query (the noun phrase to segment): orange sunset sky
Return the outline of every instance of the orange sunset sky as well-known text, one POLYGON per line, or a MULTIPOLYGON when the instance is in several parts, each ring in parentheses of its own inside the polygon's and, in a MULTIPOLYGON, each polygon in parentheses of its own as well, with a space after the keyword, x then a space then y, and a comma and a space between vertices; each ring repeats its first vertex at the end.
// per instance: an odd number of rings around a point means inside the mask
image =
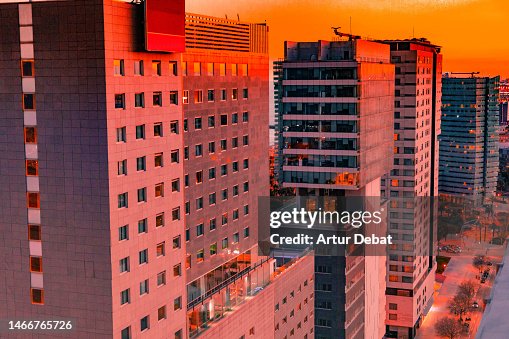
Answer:
POLYGON ((274 59, 283 56, 283 40, 303 41, 334 38, 330 26, 341 26, 343 31, 350 32, 350 16, 352 20, 352 33, 366 37, 378 39, 425 37, 434 43, 443 47, 444 61, 444 71, 462 72, 479 71, 484 75, 500 75, 504 78, 509 78, 509 0, 186 0, 186 11, 223 17, 227 14, 229 19, 236 19, 238 13, 241 21, 256 22, 266 21, 270 28, 270 56, 274 59))

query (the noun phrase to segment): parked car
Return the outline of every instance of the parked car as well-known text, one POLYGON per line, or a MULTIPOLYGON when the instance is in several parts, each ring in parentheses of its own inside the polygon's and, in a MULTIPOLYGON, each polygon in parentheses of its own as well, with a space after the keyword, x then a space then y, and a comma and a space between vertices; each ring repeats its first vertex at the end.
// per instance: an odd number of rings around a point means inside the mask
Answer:
POLYGON ((472 305, 473 308, 479 308, 479 305, 477 301, 474 301, 472 305))

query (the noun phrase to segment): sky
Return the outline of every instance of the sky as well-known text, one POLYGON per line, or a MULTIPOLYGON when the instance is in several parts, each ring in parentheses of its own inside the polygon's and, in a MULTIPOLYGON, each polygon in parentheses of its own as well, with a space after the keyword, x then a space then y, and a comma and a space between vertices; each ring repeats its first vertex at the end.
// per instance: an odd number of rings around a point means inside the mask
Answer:
POLYGON ((283 57, 283 44, 284 40, 297 41, 310 41, 334 38, 331 26, 341 26, 343 31, 350 32, 350 17, 352 33, 368 38, 379 39, 399 39, 427 37, 434 44, 441 46, 444 59, 443 71, 462 72, 480 71, 482 75, 499 75, 503 78, 509 78, 509 0, 186 0, 186 11, 190 12, 234 19, 239 15, 241 21, 254 22, 266 22, 269 26, 269 51, 271 59, 283 57))

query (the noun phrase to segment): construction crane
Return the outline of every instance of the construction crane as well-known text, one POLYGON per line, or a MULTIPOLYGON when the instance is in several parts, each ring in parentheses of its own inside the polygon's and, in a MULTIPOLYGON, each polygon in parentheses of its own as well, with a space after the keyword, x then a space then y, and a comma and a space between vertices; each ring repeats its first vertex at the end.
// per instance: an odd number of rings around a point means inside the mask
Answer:
POLYGON ((339 36, 340 37, 348 37, 349 41, 355 40, 357 39, 361 39, 361 36, 351 34, 340 32, 341 27, 331 27, 331 29, 333 29, 335 35, 339 36))

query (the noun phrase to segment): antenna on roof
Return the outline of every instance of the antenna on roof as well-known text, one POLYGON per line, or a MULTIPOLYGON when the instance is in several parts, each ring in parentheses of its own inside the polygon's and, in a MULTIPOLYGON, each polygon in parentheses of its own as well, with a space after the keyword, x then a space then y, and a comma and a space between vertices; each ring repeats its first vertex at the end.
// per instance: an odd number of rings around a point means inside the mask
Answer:
POLYGON ((227 13, 226 15, 225 13, 225 18, 228 19, 227 13))
POLYGON ((238 13, 237 12, 237 17, 238 21, 240 21, 240 17, 238 13))
POLYGON ((336 35, 341 38, 342 37, 348 37, 349 41, 355 40, 357 39, 361 39, 361 36, 351 34, 340 32, 341 27, 331 27, 331 29, 333 29, 335 35, 336 35))

